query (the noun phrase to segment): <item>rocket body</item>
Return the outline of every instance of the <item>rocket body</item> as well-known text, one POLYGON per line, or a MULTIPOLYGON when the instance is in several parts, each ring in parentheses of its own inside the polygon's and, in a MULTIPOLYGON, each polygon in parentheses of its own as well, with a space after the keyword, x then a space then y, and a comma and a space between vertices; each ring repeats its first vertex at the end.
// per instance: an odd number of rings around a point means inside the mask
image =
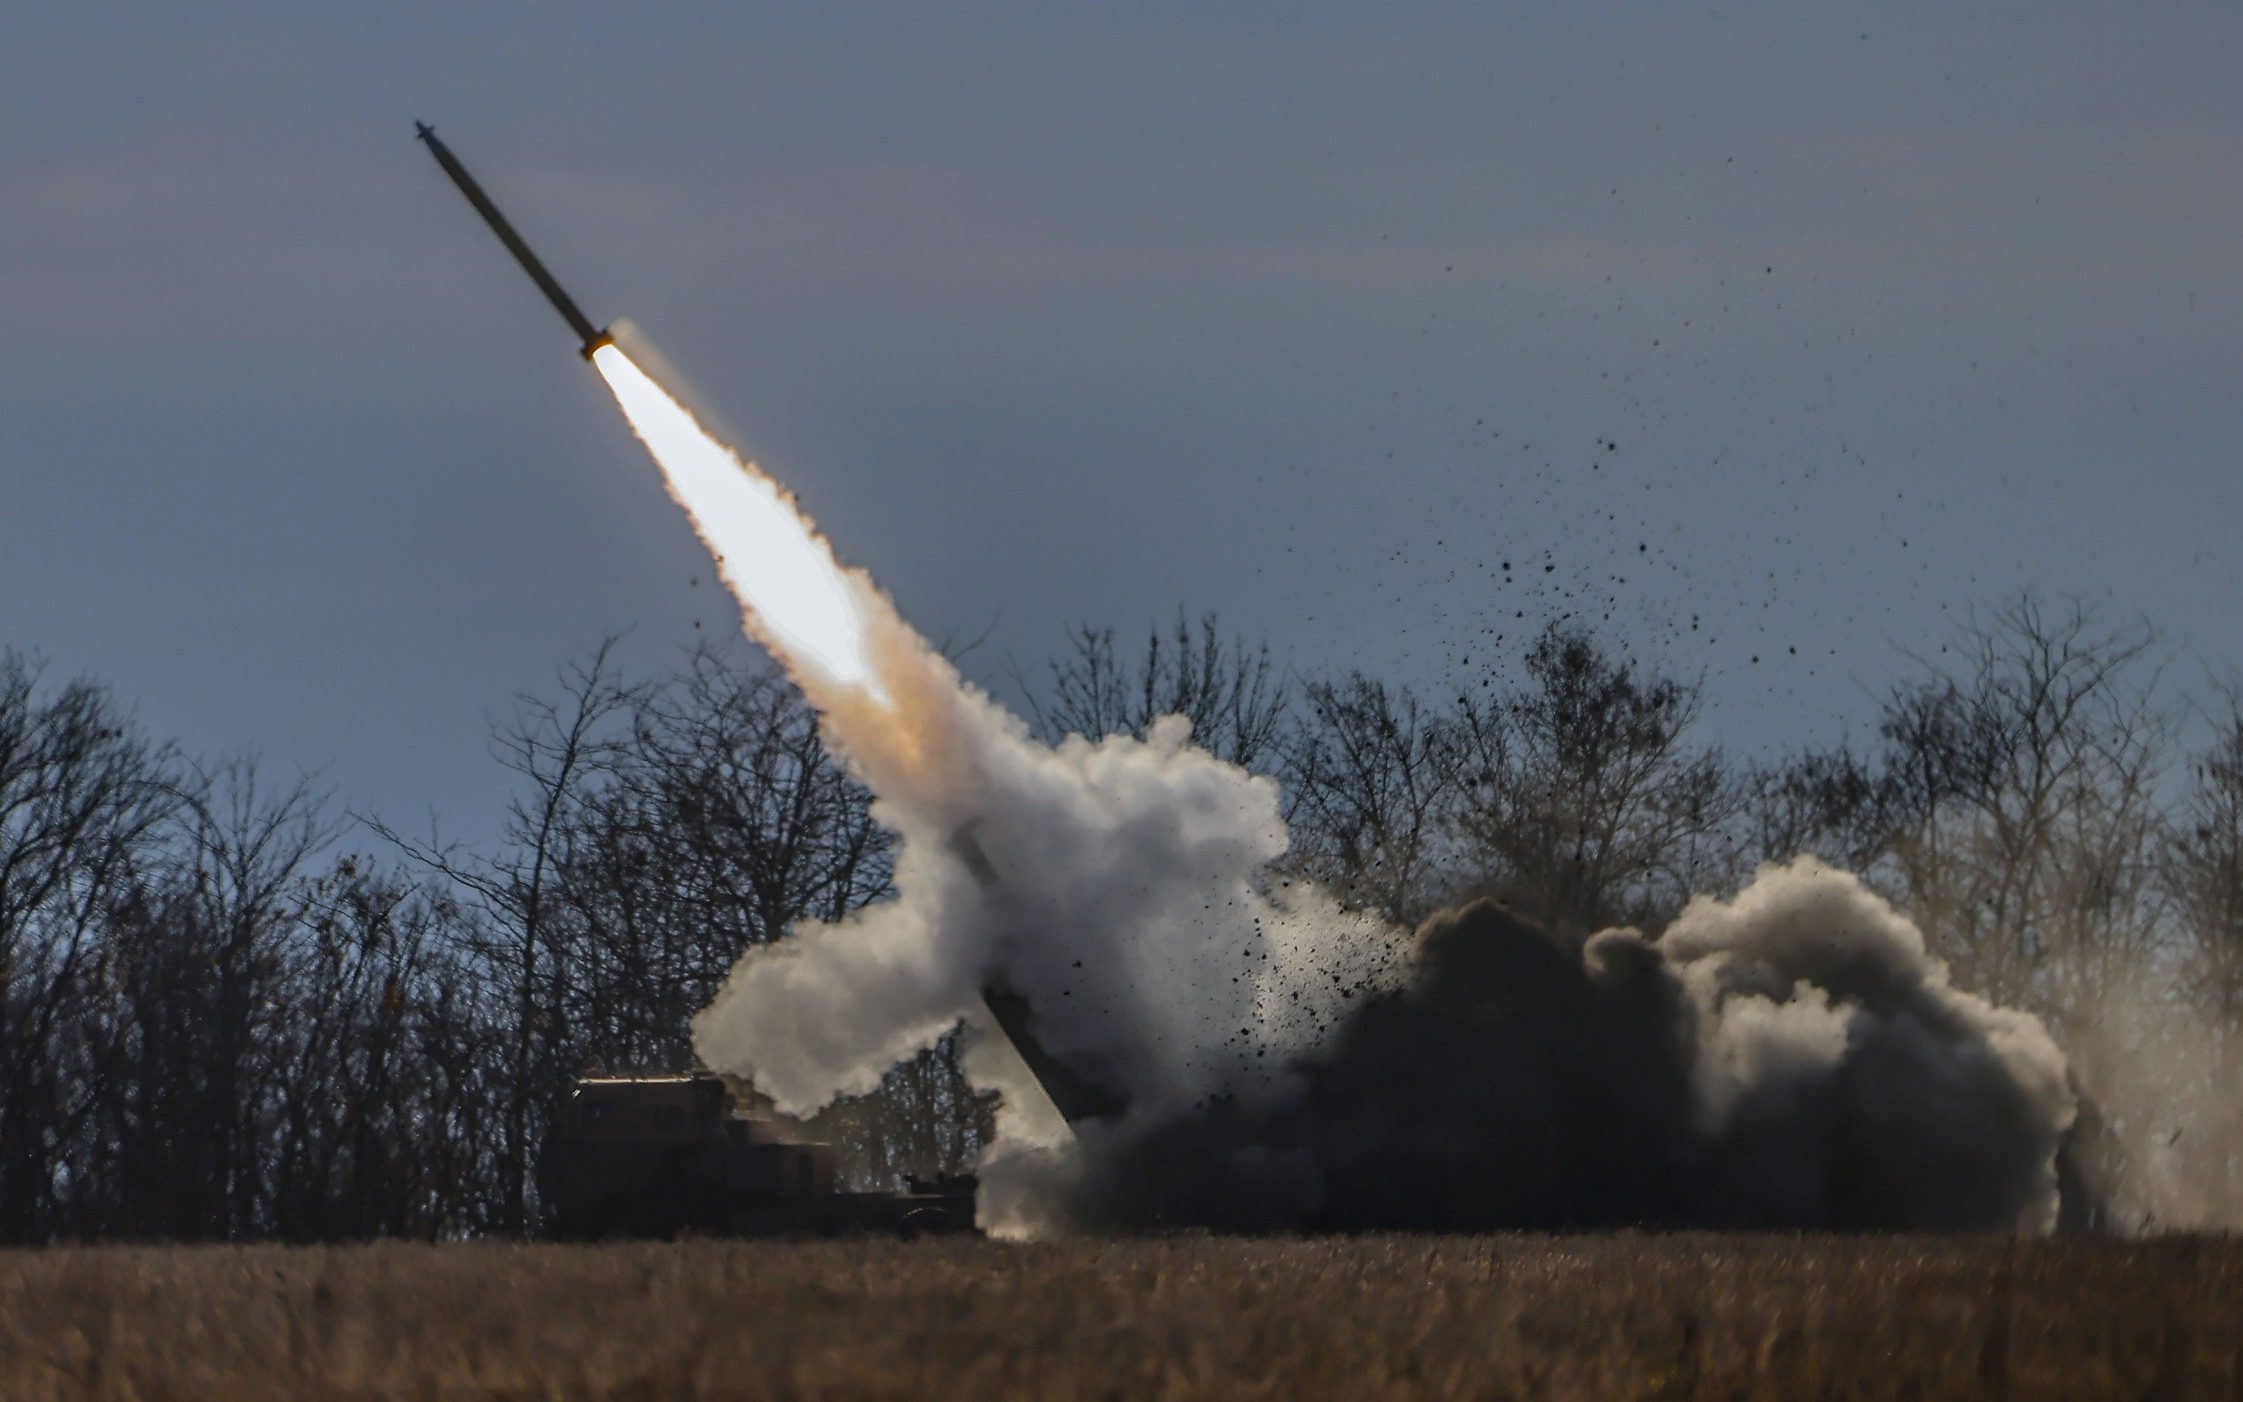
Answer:
POLYGON ((589 360, 595 351, 612 340, 606 330, 596 327, 555 279, 451 151, 426 123, 416 123, 418 138, 426 144, 434 158, 579 338, 581 354, 589 360))

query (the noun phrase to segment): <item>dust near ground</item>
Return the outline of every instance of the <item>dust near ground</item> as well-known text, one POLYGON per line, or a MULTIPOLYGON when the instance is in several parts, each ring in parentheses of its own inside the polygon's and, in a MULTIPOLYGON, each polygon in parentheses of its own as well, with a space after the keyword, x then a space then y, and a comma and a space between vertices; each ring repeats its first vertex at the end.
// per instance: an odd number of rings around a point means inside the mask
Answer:
POLYGON ((2243 1374, 2243 1239, 2122 1240, 1618 1234, 1574 1237, 1149 1238, 1020 1246, 978 1241, 196 1248, 67 1248, 0 1252, 0 1397, 509 1394, 513 1396, 1092 1396, 2235 1396, 2243 1374))

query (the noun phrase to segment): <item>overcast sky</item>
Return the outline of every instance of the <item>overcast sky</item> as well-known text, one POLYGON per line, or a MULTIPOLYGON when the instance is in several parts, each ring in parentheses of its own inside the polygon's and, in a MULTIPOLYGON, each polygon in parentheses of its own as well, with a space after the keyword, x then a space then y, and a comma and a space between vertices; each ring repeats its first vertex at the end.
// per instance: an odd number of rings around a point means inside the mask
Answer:
POLYGON ((988 681, 1049 654, 1072 619, 1137 628, 1178 608, 1214 609, 1303 668, 1360 666, 1430 687, 1503 664, 1520 638, 1568 611, 1708 687, 1713 731, 1744 748, 1860 729, 1901 648, 1935 649, 1957 613, 2033 586, 2153 620, 2213 673, 2242 664, 2243 473, 2243 11, 2232 5, 1227 6, 543 4, 19 5, 0 44, 0 397, 9 490, 0 518, 0 641, 111 681, 156 732, 324 772, 349 801, 408 818, 433 803, 464 833, 488 830, 501 786, 483 751, 489 718, 602 633, 629 627, 633 666, 659 667, 697 634, 734 628, 697 545, 561 326, 410 135, 431 120, 597 320, 629 316, 680 369, 696 394, 935 638, 989 637, 966 665, 988 681))

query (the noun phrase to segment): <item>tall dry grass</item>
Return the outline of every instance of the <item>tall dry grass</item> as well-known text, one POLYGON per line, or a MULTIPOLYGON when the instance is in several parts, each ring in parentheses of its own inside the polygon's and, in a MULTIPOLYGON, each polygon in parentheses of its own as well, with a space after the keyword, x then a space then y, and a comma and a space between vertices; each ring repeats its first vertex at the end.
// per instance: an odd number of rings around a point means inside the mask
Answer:
POLYGON ((1565 1396, 1664 1397, 2237 1396, 2243 1377, 2243 1240, 2052 1240, 1612 1235, 1608 1236, 1242 1240, 1189 1237, 1020 1246, 981 1241, 703 1242, 593 1246, 381 1244, 346 1248, 65 1248, 0 1252, 0 1397, 512 1394, 516 1396, 1565 1396))

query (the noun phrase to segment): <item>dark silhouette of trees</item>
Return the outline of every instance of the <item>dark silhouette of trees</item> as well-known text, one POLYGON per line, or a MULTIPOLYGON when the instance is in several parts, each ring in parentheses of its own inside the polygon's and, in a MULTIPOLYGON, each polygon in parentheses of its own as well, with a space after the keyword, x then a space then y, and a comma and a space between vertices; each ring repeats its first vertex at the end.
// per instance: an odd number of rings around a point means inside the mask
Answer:
POLYGON ((504 1088, 495 1172, 499 1229, 524 1232, 535 1222, 532 1180, 550 1106, 574 1074, 581 1043, 572 1015, 581 962, 566 873, 597 823, 592 814, 627 751, 629 717, 645 693, 617 680, 612 663, 615 639, 609 638, 585 659, 562 668, 557 698, 521 695, 493 733, 493 756, 519 780, 500 843, 493 852, 470 851, 438 839, 410 840, 377 820, 373 830, 444 886, 466 914, 463 951, 479 978, 503 1006, 504 1088))
POLYGON ((20 1240, 42 1235, 78 1188, 67 1167, 71 1149, 98 1115, 96 1049, 86 1037, 114 958, 109 939, 113 917, 129 907, 146 868, 155 865, 161 830, 181 806, 178 757, 141 739, 103 691, 82 680, 47 689, 40 665, 11 652, 0 655, 0 1238, 20 1240))
MULTIPOLYGON (((520 698, 494 729, 493 752, 517 785, 503 834, 479 849, 373 823, 380 859, 346 849, 351 827, 311 781, 275 782, 249 757, 205 765, 145 735, 97 684, 52 680, 32 659, 0 652, 0 1240, 76 1237, 321 1239, 528 1232, 538 1219, 533 1170, 555 1104, 578 1074, 690 1065, 692 1021, 743 952, 887 894, 891 843, 791 685, 747 650, 695 652, 670 677, 626 680, 606 644, 560 672, 550 696, 520 698)), ((2243 704, 2188 724, 2162 700, 2158 646, 2148 630, 2025 598, 1913 661, 1861 740, 1745 764, 1702 738, 1699 692, 1570 627, 1552 627, 1512 667, 1461 679, 1437 701, 1371 675, 1283 676, 1266 648, 1182 617, 1125 657, 1111 629, 1076 628, 1029 703, 1044 734, 1133 732, 1180 711, 1213 751, 1276 779, 1294 839, 1284 867, 1397 924, 1468 896, 1493 895, 1568 935, 1626 922, 1656 935, 1694 891, 1732 891, 1756 863, 1808 851, 1858 871, 1914 918, 1965 988, 2042 1014, 2075 1061, 2102 1158, 2214 1212, 2243 1196, 2243 1116, 2232 1091, 2243 1068, 2243 704)), ((971 1168, 991 1132, 991 1103, 966 1082, 955 1035, 805 1127, 836 1145, 859 1184, 971 1168)))
POLYGON ((836 920, 887 889, 890 840, 867 812, 867 797, 820 742, 814 717, 782 675, 701 650, 672 684, 637 697, 619 757, 579 815, 559 876, 581 966, 571 983, 571 1011, 586 1056, 608 1067, 677 1066, 691 1059, 687 1022, 708 1001, 743 949, 777 940, 802 919, 836 920))
POLYGON ((1304 688, 1305 713, 1280 754, 1293 846, 1289 861, 1297 871, 1325 884, 1349 904, 1376 911, 1391 922, 1414 924, 1440 902, 1462 774, 1463 731, 1457 720, 1426 708, 1410 693, 1354 672, 1337 681, 1313 681, 1304 688))
POLYGON ((0 1235, 12 1241, 71 1236, 308 1239, 380 1234, 432 1235, 490 1226, 488 1126, 500 1108, 480 992, 455 966, 459 935, 444 896, 330 851, 340 824, 308 781, 273 785, 247 757, 204 768, 143 737, 100 688, 80 680, 52 686, 27 658, 0 653, 0 1135, 0 1235))
MULTIPOLYGON (((824 747, 813 715, 789 682, 759 657, 701 649, 670 679, 625 685, 614 673, 612 640, 560 673, 557 699, 521 698, 496 733, 497 756, 521 781, 504 841, 494 853, 405 838, 380 823, 374 826, 462 908, 466 967, 505 1011, 489 1033, 506 1049, 496 1174, 498 1229, 523 1232, 535 1224, 534 1169, 558 1100, 584 1071, 676 1070, 693 1064, 690 1024, 746 949, 778 939, 802 920, 833 920, 888 892, 890 837, 871 820, 868 797, 824 747)), ((836 1142, 849 1177, 869 1185, 969 1168, 988 1132, 989 1105, 967 1087, 953 1040, 891 1074, 880 1092, 829 1111, 807 1128, 836 1142)))
POLYGON ((1552 928, 1583 934, 1622 923, 1656 928, 1691 892, 1717 885, 1730 874, 1729 828, 1743 805, 1738 783, 1718 751, 1690 739, 1700 708, 1695 686, 1644 674, 1632 661, 1603 652, 1583 630, 1553 624, 1526 654, 1524 683, 1480 698, 1466 692, 1458 704, 1459 800, 1455 817, 1470 888, 1493 895, 1552 928))
POLYGON ((1691 739, 1699 702, 1695 687, 1654 675, 1604 651, 1583 631, 1553 625, 1527 651, 1521 676, 1488 676, 1441 708, 1405 690, 1358 674, 1309 684, 1276 770, 1286 790, 1297 869, 1326 883, 1345 900, 1409 924, 1439 905, 1491 895, 1550 927, 1581 934, 1621 923, 1658 928, 1691 891, 1719 886, 1731 876, 1741 849, 1747 787, 1717 751, 1691 739))
POLYGON ((1123 656, 1112 628, 1081 625, 1069 630, 1065 653, 1051 664, 1042 687, 1016 677, 1038 732, 1053 741, 1069 733, 1095 738, 1113 733, 1143 737, 1153 721, 1174 714, 1191 720, 1195 744, 1222 758, 1250 768, 1267 764, 1281 745, 1290 707, 1289 690, 1264 644, 1250 644, 1242 638, 1224 639, 1214 614, 1203 614, 1196 629, 1180 610, 1170 630, 1150 629, 1141 655, 1123 656))
POLYGON ((2166 850, 2166 876, 2174 902, 2197 937, 2187 950, 2188 984, 2210 1018, 2221 1043, 2215 1059, 2233 1067, 2243 1034, 2243 696, 2230 695, 2208 743, 2195 759, 2166 850))
POLYGON ((2171 1192, 2199 1217, 2234 1216, 2234 1204, 2243 1200, 2243 1122, 2243 1060, 2243 697, 2231 690, 2212 719, 2211 733, 2193 757, 2163 851, 2163 877, 2178 937, 2172 952, 2179 1007, 2166 1019, 2145 1063, 2129 1066, 2134 1081, 2169 1107, 2149 1139, 2166 1162, 2146 1166, 2164 1172, 2171 1192))
POLYGON ((2164 926, 2157 854, 2166 834, 2158 789, 2171 762, 2169 724, 2155 702, 2154 637, 2140 627, 2105 628, 2076 605, 2056 613, 2027 598, 1971 628, 1950 647, 1951 663, 1921 662, 1925 675, 1895 689, 1884 705, 1873 764, 1877 794, 1851 852, 1936 939, 1961 982, 2001 1002, 2033 1009, 2063 1032, 2115 978, 2148 960, 2164 926))
MULTIPOLYGON (((802 920, 837 920, 889 891, 891 839, 869 816, 869 798, 823 745, 814 716, 789 682, 761 660, 702 648, 669 682, 629 694, 627 724, 568 816, 555 873, 558 926, 566 929, 566 992, 558 1011, 573 1035, 567 1063, 541 1093, 551 1096, 580 1069, 674 1069, 693 1064, 689 1021, 711 998, 744 950, 778 940, 802 920)), ((850 1177, 868 1185, 890 1186, 904 1174, 966 1171, 989 1133, 989 1106, 966 1086, 954 1037, 892 1073, 878 1092, 827 1111, 806 1128, 837 1145, 850 1177)))

